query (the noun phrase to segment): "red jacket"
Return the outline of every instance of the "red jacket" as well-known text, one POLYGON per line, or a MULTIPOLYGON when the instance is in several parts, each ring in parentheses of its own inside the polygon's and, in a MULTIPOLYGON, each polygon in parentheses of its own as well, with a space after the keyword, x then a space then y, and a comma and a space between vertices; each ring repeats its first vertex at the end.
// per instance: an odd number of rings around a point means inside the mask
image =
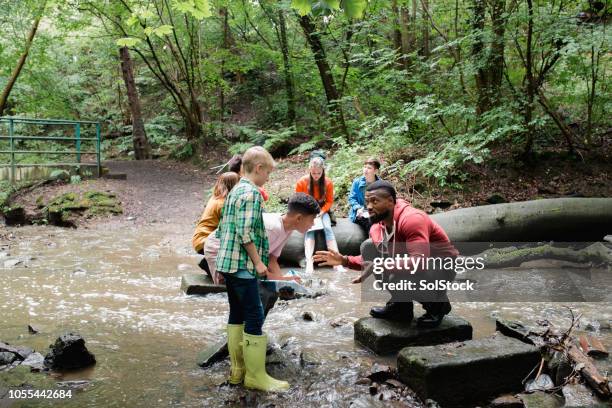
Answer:
MULTIPOLYGON (((405 245, 410 255, 410 243, 432 243, 449 244, 439 246, 442 253, 437 250, 436 256, 457 256, 458 252, 452 245, 447 235, 441 227, 424 212, 411 206, 406 200, 398 199, 394 208, 393 218, 396 224, 396 229, 391 241, 405 245)), ((377 245, 383 241, 383 232, 386 227, 382 221, 371 226, 369 233, 370 238, 377 245)), ((363 262, 361 255, 357 256, 348 256, 348 267, 352 269, 361 269, 363 262)), ((419 249, 427 252, 429 247, 428 245, 417 245, 419 249)), ((397 248, 398 252, 404 250, 404 248, 397 248)), ((424 256, 429 256, 429 253, 425 253, 424 256)))

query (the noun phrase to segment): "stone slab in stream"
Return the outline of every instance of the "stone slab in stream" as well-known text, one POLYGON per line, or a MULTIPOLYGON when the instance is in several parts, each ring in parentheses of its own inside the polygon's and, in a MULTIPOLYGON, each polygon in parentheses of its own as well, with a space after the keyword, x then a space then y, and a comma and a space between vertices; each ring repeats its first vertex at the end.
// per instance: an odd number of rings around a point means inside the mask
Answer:
POLYGON ((207 294, 214 293, 226 292, 226 285, 218 285, 214 284, 212 280, 207 276, 203 274, 184 274, 182 277, 181 286, 181 290, 188 295, 195 295, 193 294, 203 295, 207 294))
POLYGON ((400 379, 414 390, 422 400, 433 398, 444 407, 463 407, 485 401, 504 393, 523 390, 522 380, 540 363, 541 356, 538 348, 515 339, 499 335, 481 339, 434 346, 416 347, 408 347, 401 350, 398 356, 397 365, 400 379))
POLYGON ((376 353, 381 355, 394 353, 407 346, 423 346, 468 340, 472 338, 472 327, 469 322, 462 318, 451 314, 446 316, 439 327, 423 329, 417 327, 414 321, 409 324, 368 317, 362 318, 354 324, 354 337, 356 341, 376 353))
POLYGON ((210 366, 219 361, 223 360, 227 357, 228 353, 227 342, 226 338, 224 338, 216 343, 208 347, 200 352, 197 357, 197 364, 201 367, 205 368, 210 366))

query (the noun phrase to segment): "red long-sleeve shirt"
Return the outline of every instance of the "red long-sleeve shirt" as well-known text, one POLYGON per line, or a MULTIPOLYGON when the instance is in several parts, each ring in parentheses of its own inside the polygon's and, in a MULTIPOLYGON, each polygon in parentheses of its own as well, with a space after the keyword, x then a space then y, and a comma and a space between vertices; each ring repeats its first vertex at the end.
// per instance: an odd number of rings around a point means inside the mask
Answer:
MULTIPOLYGON (((422 245, 427 243, 434 244, 449 244, 447 245, 435 245, 436 249, 444 252, 435 255, 457 256, 458 252, 452 245, 447 235, 443 229, 424 212, 411 206, 406 200, 398 199, 394 208, 393 218, 396 225, 396 229, 391 242, 395 242, 406 246, 408 253, 412 252, 410 246, 418 247, 420 252, 427 252, 422 255, 429 256, 429 245, 422 245)), ((383 240, 385 225, 382 221, 371 226, 369 234, 375 244, 380 244, 383 240)), ((348 256, 348 267, 352 269, 361 269, 363 262, 361 255, 357 256, 348 256)))

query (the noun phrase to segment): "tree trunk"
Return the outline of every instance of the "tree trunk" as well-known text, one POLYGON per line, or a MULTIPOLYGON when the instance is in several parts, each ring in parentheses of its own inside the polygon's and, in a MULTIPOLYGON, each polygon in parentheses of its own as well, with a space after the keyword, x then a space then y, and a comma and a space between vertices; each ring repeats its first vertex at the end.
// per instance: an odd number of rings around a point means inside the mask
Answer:
POLYGON ((410 13, 406 5, 402 5, 400 9, 401 19, 401 24, 400 28, 401 34, 401 41, 402 63, 404 69, 408 70, 410 63, 408 56, 411 50, 411 39, 410 32, 411 26, 410 17, 410 13))
POLYGON ((489 95, 488 76, 484 62, 484 38, 485 16, 485 0, 473 0, 472 28, 475 34, 475 38, 471 50, 473 60, 477 68, 475 76, 475 80, 477 91, 477 114, 479 115, 489 110, 490 106, 489 95))
MULTIPOLYGON (((222 36, 223 40, 222 47, 224 49, 229 49, 229 37, 228 14, 227 7, 221 7, 219 10, 219 14, 222 20, 222 29, 223 31, 222 36)), ((224 91, 222 83, 219 87, 219 114, 220 122, 223 123, 225 119, 225 96, 224 91)), ((225 73, 224 64, 224 59, 221 62, 221 80, 224 80, 225 73)))
POLYGON ((338 100, 339 95, 322 43, 320 35, 310 17, 306 15, 301 17, 299 21, 308 42, 314 55, 315 60, 322 82, 326 96, 329 110, 333 117, 334 127, 344 134, 347 141, 350 139, 348 133, 345 122, 342 108, 338 100))
POLYGON ((495 95, 498 95, 498 91, 501 86, 503 78, 505 43, 505 31, 506 17, 504 16, 506 5, 505 0, 492 0, 492 7, 491 11, 493 34, 493 41, 490 47, 489 60, 487 65, 489 76, 488 80, 489 84, 489 88, 491 102, 495 105, 495 95))
POLYGON ((423 44, 422 55, 427 59, 430 55, 430 24, 429 20, 428 15, 432 15, 430 9, 429 0, 422 0, 423 14, 423 29, 422 33, 423 37, 423 44))
POLYGON ((32 25, 25 43, 25 48, 18 61, 16 66, 11 75, 0 97, 0 117, 6 108, 9 96, 11 92, 13 87, 17 80, 25 63, 38 28, 42 16, 37 16, 34 21, 32 25))
POLYGON ((278 11, 278 17, 280 29, 280 40, 281 50, 283 55, 284 75, 287 98, 287 120, 290 126, 294 124, 296 117, 294 84, 293 81, 291 65, 286 29, 286 22, 284 12, 281 8, 278 11))
POLYGON ((134 152, 136 160, 140 160, 151 159, 151 148, 147 138, 142 117, 139 96, 134 79, 133 66, 127 46, 120 48, 120 54, 122 73, 127 91, 128 101, 132 116, 132 128, 134 152))
POLYGON ((533 4, 532 0, 526 0, 528 7, 528 26, 526 42, 525 64, 526 72, 526 83, 525 88, 526 100, 523 107, 523 112, 524 124, 526 131, 526 141, 523 154, 524 158, 528 158, 531 155, 535 133, 535 128, 532 122, 534 104, 534 100, 536 92, 536 86, 533 71, 533 27, 534 23, 533 18, 533 4))
POLYGON ((398 5, 398 0, 393 0, 391 6, 393 18, 392 17, 393 27, 392 32, 393 46, 395 51, 401 52, 402 42, 400 27, 400 9, 398 5))

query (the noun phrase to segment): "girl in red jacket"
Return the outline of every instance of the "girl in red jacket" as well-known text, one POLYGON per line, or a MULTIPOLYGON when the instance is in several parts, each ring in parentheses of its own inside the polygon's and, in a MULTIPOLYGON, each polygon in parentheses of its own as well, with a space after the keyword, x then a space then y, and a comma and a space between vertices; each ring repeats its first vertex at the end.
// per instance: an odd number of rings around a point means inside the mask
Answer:
MULTIPOLYGON (((325 174, 325 164, 323 159, 319 157, 313 157, 309 164, 309 173, 301 178, 296 185, 295 191, 305 193, 313 196, 318 203, 321 209, 319 216, 322 223, 328 250, 334 251, 338 251, 338 247, 331 225, 329 213, 334 200, 333 183, 325 174)), ((314 272, 313 256, 315 245, 315 230, 310 230, 305 235, 305 240, 306 274, 314 272)), ((333 270, 340 271, 346 271, 341 265, 336 265, 333 270)))

